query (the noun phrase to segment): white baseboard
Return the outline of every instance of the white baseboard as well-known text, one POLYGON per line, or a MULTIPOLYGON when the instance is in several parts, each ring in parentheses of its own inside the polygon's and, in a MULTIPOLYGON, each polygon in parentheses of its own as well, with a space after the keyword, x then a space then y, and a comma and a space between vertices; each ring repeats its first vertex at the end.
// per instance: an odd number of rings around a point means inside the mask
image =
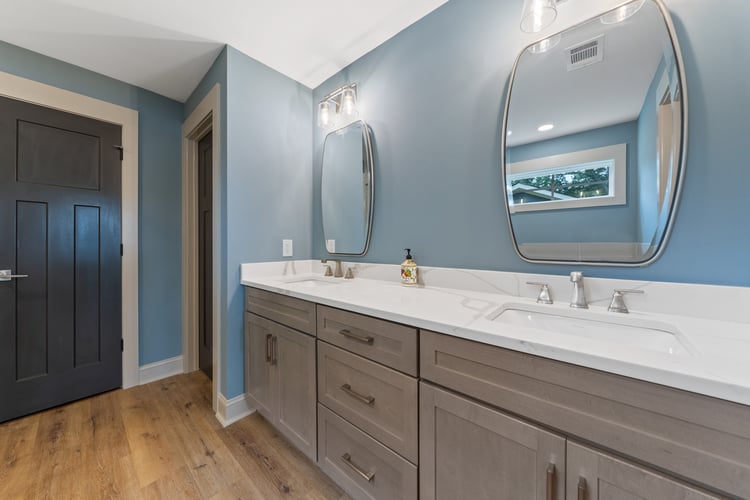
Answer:
POLYGON ((224 428, 255 412, 255 409, 250 406, 245 394, 240 395, 229 400, 227 400, 223 394, 218 394, 218 406, 216 414, 216 417, 224 428))
POLYGON ((139 367, 139 384, 143 385, 152 382, 172 376, 184 373, 183 366, 183 356, 178 356, 139 367))

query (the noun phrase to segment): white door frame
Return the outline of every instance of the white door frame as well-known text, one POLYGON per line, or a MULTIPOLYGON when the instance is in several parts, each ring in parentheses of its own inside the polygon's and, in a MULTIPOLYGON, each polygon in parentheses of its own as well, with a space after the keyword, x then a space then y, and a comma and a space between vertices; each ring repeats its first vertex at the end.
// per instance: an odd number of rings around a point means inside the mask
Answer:
POLYGON ((213 248, 212 256, 213 294, 212 300, 213 318, 213 357, 212 402, 213 410, 217 412, 221 372, 220 367, 221 329, 221 320, 219 303, 220 289, 220 264, 222 252, 222 245, 220 237, 221 198, 220 113, 220 85, 217 82, 183 124, 182 133, 182 280, 183 370, 188 373, 199 369, 198 349, 198 302, 199 298, 198 281, 198 242, 197 219, 198 203, 197 197, 198 187, 198 142, 210 130, 212 134, 212 171, 213 200, 212 204, 213 248))
POLYGON ((122 337, 124 341, 124 348, 122 358, 122 388, 128 388, 139 384, 139 361, 138 336, 139 332, 138 289, 138 111, 117 105, 7 73, 0 72, 0 95, 19 100, 115 124, 122 127, 123 160, 122 165, 122 212, 121 225, 124 254, 122 261, 122 337))

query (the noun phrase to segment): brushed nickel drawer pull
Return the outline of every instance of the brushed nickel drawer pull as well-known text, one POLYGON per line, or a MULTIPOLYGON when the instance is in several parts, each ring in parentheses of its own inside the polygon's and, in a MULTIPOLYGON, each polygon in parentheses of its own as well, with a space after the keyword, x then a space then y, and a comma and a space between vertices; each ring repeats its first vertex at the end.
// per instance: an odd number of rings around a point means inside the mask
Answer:
POLYGON ((276 365, 278 361, 278 338, 275 336, 273 336, 272 341, 272 350, 271 365, 276 365))
POLYGON ((370 336, 363 336, 352 333, 350 330, 344 329, 339 331, 339 334, 351 339, 365 344, 372 345, 374 342, 374 337, 370 336))
POLYGON ((556 468, 554 464, 549 464, 546 473, 546 500, 554 500, 555 496, 554 485, 556 472, 556 468))
POLYGON ((351 455, 348 453, 346 453, 341 456, 341 460, 354 471, 360 476, 368 482, 372 482, 375 476, 375 472, 365 472, 359 467, 351 461, 351 455))
POLYGON ((350 384, 345 384, 341 386, 341 390, 350 396, 365 404, 370 405, 370 406, 374 404, 375 400, 374 396, 365 396, 355 391, 351 388, 350 384))
POLYGON ((271 341, 273 336, 271 334, 267 334, 266 337, 266 355, 265 353, 266 362, 271 362, 272 358, 271 345, 271 341))
POLYGON ((577 488, 577 500, 586 500, 587 496, 587 483, 585 478, 580 476, 577 488))

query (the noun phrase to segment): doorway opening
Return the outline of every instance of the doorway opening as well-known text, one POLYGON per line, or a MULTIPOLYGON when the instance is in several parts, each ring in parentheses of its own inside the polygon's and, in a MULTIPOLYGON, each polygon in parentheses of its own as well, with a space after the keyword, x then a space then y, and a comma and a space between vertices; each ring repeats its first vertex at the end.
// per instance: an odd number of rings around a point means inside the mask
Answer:
POLYGON ((212 404, 215 411, 219 410, 218 397, 220 381, 221 318, 219 312, 220 295, 219 278, 219 264, 222 248, 219 232, 220 196, 220 136, 219 121, 220 102, 219 97, 220 87, 217 83, 183 123, 182 222, 183 245, 182 268, 183 292, 182 297, 183 351, 183 368, 185 372, 204 371, 212 380, 212 404))

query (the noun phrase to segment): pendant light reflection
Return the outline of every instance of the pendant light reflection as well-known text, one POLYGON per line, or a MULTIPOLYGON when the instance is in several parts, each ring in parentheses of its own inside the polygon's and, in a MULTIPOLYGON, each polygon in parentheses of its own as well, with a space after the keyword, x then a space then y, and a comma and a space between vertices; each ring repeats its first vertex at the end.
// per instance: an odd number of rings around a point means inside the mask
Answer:
POLYGON ((536 33, 541 31, 553 23, 557 15, 556 0, 524 0, 520 27, 523 32, 530 33, 536 33))
POLYGON ((531 46, 527 49, 530 53, 535 54, 540 54, 548 51, 552 49, 559 44, 561 40, 561 34, 557 34, 550 37, 540 41, 531 46))
POLYGON ((634 1, 613 10, 601 16, 600 19, 603 24, 616 24, 624 21, 636 14, 644 4, 646 0, 634 0, 634 1))
POLYGON ((326 95, 319 103, 317 124, 321 128, 325 128, 331 125, 338 125, 342 118, 347 120, 358 116, 357 103, 357 84, 347 84, 326 95))

